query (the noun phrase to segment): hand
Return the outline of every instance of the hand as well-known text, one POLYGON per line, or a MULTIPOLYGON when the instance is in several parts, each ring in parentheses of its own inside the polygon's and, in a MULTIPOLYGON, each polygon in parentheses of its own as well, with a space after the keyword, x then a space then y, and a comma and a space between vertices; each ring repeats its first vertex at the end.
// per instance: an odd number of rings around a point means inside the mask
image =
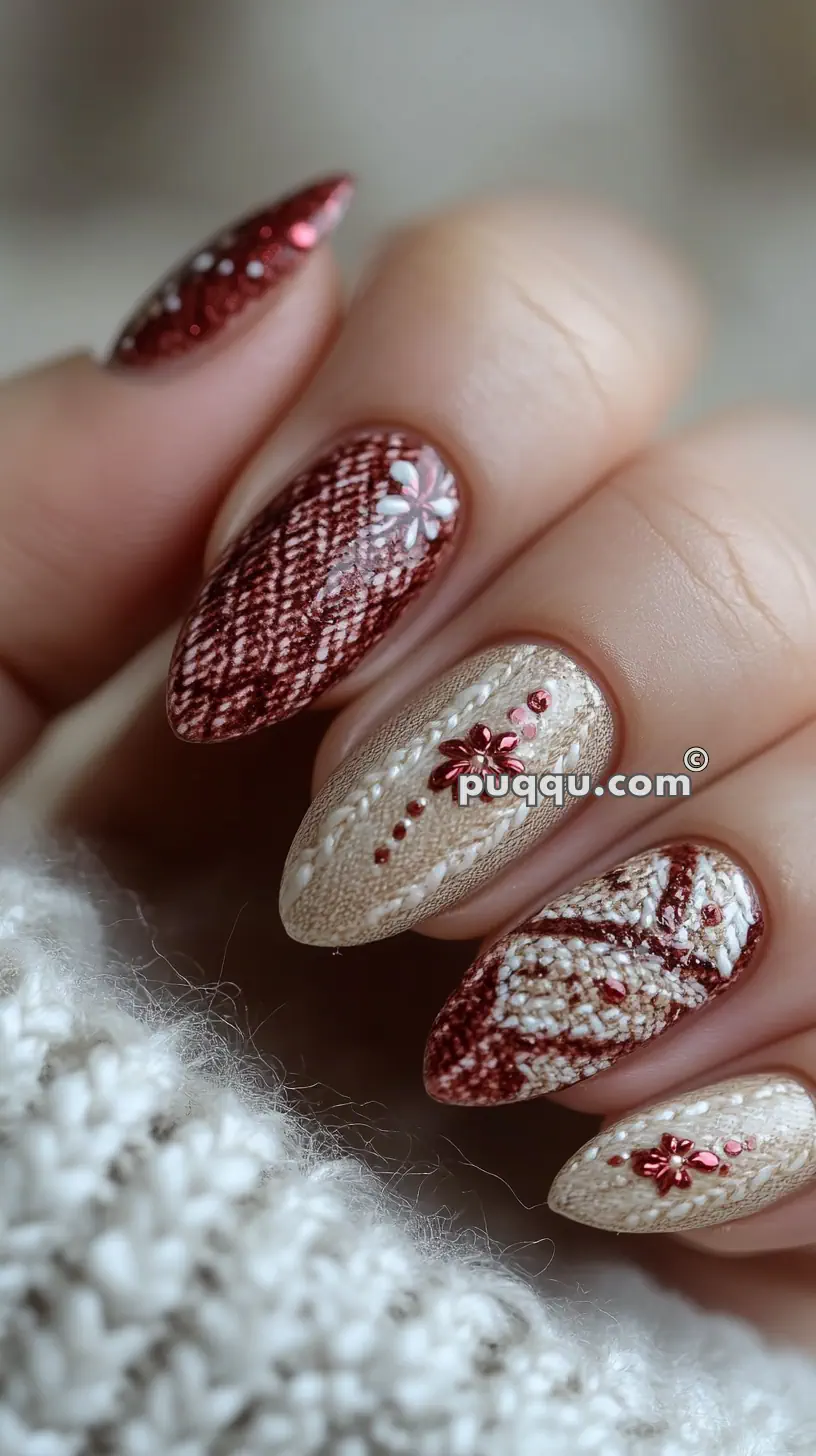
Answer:
POLYGON ((176 740, 151 701, 74 788, 61 817, 103 843, 110 863, 148 898, 167 952, 239 981, 268 1047, 300 1081, 315 1079, 359 1100, 385 1102, 392 1125, 418 1085, 421 1041, 441 1002, 452 993, 431 1034, 426 1074, 432 1093, 453 1105, 432 1120, 528 1202, 540 1204, 556 1164, 589 1133, 558 1117, 552 1103, 615 1121, 645 1107, 638 1133, 598 1147, 596 1183, 559 1178, 557 1206, 589 1223, 683 1230, 643 1247, 690 1291, 803 1339, 812 1336, 809 1219, 813 1207, 810 1085, 814 1061, 807 867, 813 839, 814 428, 808 421, 760 412, 729 416, 654 442, 696 350, 700 319, 688 287, 648 244, 594 211, 524 199, 473 204, 404 231, 384 249, 341 327, 331 258, 318 250, 290 283, 169 364, 140 333, 146 370, 71 361, 9 384, 0 405, 4 764, 11 767, 53 712, 84 696, 171 619, 190 596, 205 536, 209 582, 188 618, 170 677, 176 740), (331 862, 313 858, 325 816, 400 744, 406 703, 421 695, 408 729, 449 712, 449 689, 427 686, 476 653, 481 684, 516 644, 530 644, 478 718, 454 730, 478 763, 480 721, 538 772, 575 740, 595 775, 680 772, 685 749, 702 745, 711 759, 691 798, 668 806, 656 797, 593 797, 572 816, 544 803, 469 864, 468 825, 491 829, 496 804, 460 809, 431 776, 464 749, 418 750, 416 773, 385 789, 364 829, 356 818, 331 862), (393 581, 378 583, 365 550, 327 580, 331 544, 350 537, 344 520, 324 523, 348 437, 369 430, 386 465, 400 459, 391 494, 412 503, 405 462, 459 506, 433 531, 388 538, 393 581), (317 787, 353 753, 346 777, 324 786, 287 871, 287 922, 302 940, 369 944, 337 955, 285 941, 274 910, 282 863, 305 800, 320 720, 304 713, 255 731, 315 699, 338 713, 317 755, 317 787), (236 616, 249 562, 284 561, 303 500, 305 551, 292 578, 257 576, 248 637, 236 616), (751 1075, 750 1126, 728 1132, 719 1092, 707 1124, 687 1092, 751 1075), (326 656, 273 676, 290 645, 323 642, 326 656), (749 1217, 712 1223, 737 1188, 762 1209, 749 1217), (627 926, 635 903, 635 935, 592 939, 593 915, 627 926), (412 923, 433 941, 432 957, 415 937, 372 939, 412 923), (552 909, 518 941, 513 929, 562 896, 556 930, 552 909), (522 1028, 497 996, 505 966, 522 1028), (484 935, 486 956, 467 974, 473 950, 455 942, 484 935), (397 713, 386 742, 366 743, 379 722, 397 713), (312 461, 323 459, 327 495, 316 495, 312 461), (519 1102, 485 1111, 458 1110, 457 1103, 519 1102), (593 890, 585 882, 644 854, 593 890), (673 1116, 655 1120, 649 1108, 670 1101, 673 1116))

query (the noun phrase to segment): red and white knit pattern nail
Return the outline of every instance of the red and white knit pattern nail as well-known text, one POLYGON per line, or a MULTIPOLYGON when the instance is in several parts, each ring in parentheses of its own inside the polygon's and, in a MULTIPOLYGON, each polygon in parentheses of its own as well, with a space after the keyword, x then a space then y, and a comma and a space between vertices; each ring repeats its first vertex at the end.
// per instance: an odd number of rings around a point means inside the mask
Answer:
POLYGON ((171 664, 168 685, 168 715, 174 731, 184 739, 200 742, 243 736, 294 714, 345 676, 380 639, 431 578, 447 552, 457 524, 459 497, 456 481, 433 448, 401 430, 382 430, 344 440, 306 469, 256 517, 224 553, 204 587, 182 631, 171 664))
POLYGON ((437 1100, 470 1105, 489 1105, 517 1101, 558 1090, 595 1075, 733 985, 755 955, 765 924, 757 893, 744 871, 720 850, 686 843, 646 851, 550 903, 479 957, 437 1017, 426 1048, 426 1088, 437 1100))
POLYGON ((354 190, 350 176, 342 175, 321 180, 255 212, 223 230, 184 259, 158 285, 124 325, 111 352, 111 362, 132 367, 148 367, 185 355, 216 335, 251 304, 270 293, 292 275, 327 234, 343 219, 354 190))

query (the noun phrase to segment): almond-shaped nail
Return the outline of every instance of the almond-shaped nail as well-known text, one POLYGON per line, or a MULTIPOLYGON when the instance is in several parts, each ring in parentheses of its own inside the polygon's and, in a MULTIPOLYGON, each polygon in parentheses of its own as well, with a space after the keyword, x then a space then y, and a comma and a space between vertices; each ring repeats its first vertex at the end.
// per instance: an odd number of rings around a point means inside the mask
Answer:
POLYGON ((159 282, 123 327, 109 357, 114 364, 144 368, 186 355, 213 337, 254 302, 264 297, 291 276, 320 242, 342 220, 353 193, 353 180, 346 174, 325 178, 247 215, 221 231, 191 253, 159 282))
POLYGON ((401 429, 380 429, 344 439, 306 468, 254 518, 224 552, 204 586, 178 639, 168 679, 168 716, 176 735, 199 743, 243 736, 293 715, 346 676, 387 631, 430 580, 448 554, 458 522, 460 499, 456 479, 432 446, 401 429))
POLYGON ((587 1143, 559 1172, 550 1190, 549 1205, 554 1211, 582 1224, 623 1233, 668 1232, 702 1228, 746 1217, 799 1190, 816 1176, 816 1110, 811 1096, 800 1083, 781 1075, 753 1075, 719 1083, 672 1098, 619 1120, 587 1143))
POLYGON ((488 1105, 513 1102, 553 1092, 595 1075, 735 984, 757 951, 765 925, 759 897, 745 871, 720 850, 691 842, 650 849, 556 898, 478 957, 435 1021, 425 1052, 426 1089, 438 1100, 466 1105, 488 1105))
POLYGON ((391 936, 467 897, 558 823, 570 809, 570 798, 520 797, 510 787, 518 775, 572 774, 591 783, 608 769, 613 747, 613 719, 601 690, 584 669, 560 648, 514 644, 487 650, 467 659, 405 706, 341 766, 316 797, 294 841, 284 871, 280 905, 285 928, 294 939, 317 945, 351 945, 391 936), (471 773, 508 793, 460 804, 459 779, 471 773))

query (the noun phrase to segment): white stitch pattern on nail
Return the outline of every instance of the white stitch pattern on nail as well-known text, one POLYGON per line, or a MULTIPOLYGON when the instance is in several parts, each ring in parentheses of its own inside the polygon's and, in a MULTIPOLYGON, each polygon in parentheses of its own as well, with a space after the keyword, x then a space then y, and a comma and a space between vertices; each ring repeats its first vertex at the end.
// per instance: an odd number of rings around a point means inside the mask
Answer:
POLYGON ((792 1078, 762 1074, 723 1083, 656 1106, 633 1118, 626 1118, 602 1132, 575 1155, 558 1174, 550 1193, 550 1207, 579 1222, 622 1232, 674 1230, 705 1227, 734 1218, 742 1218, 799 1189, 816 1176, 816 1110, 809 1092, 792 1078))
POLYGON ((405 708, 338 770, 312 805, 289 853, 281 893, 281 914, 294 937, 326 944, 352 944, 389 935, 465 896, 548 829, 566 810, 545 799, 532 806, 514 796, 465 805, 452 802, 451 787, 470 757, 504 772, 570 773, 579 762, 590 781, 607 769, 612 745, 612 715, 595 682, 570 658, 557 648, 526 644, 488 650, 463 663, 405 708), (521 735, 507 716, 529 700, 533 703, 521 735))

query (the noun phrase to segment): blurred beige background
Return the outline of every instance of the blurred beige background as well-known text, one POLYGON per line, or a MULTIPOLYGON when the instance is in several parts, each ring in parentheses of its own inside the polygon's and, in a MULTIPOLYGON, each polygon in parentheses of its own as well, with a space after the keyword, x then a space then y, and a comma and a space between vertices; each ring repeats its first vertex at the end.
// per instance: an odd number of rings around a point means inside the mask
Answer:
POLYGON ((133 300, 179 253, 235 211, 327 167, 350 167, 360 173, 362 192, 338 246, 350 271, 390 221, 476 188, 523 183, 588 190, 634 209, 688 253, 715 301, 718 329, 698 398, 716 402, 758 392, 809 401, 816 385, 816 268, 816 9, 811 0, 502 0, 70 0, 0 0, 0 364, 9 368, 78 342, 101 347, 133 300))

